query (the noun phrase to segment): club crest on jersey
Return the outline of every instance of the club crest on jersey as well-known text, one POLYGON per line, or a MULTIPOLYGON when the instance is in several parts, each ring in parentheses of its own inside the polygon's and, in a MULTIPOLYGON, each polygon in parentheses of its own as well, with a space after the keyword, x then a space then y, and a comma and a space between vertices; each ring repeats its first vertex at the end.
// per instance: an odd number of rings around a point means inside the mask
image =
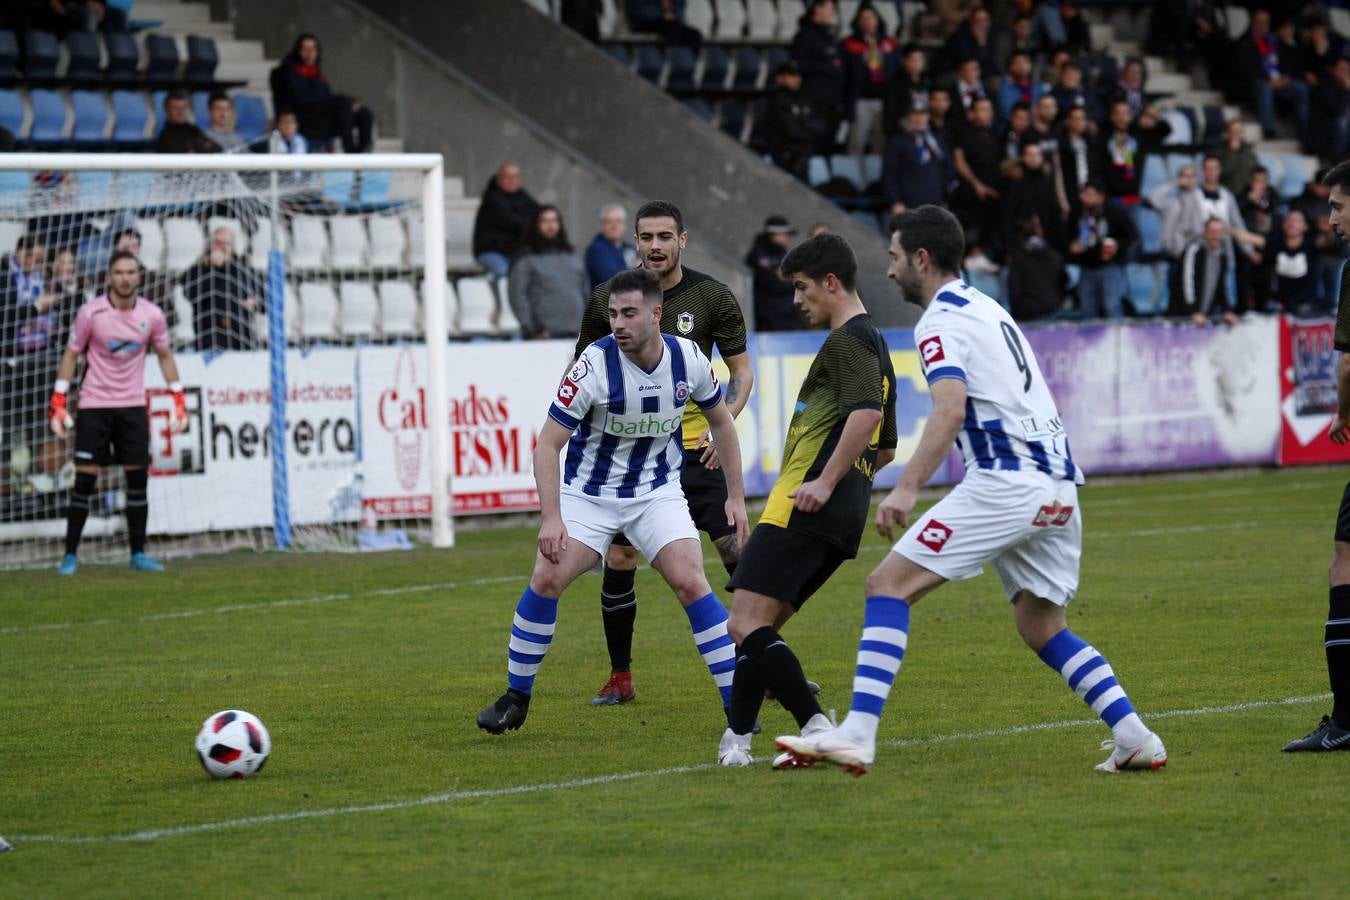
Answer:
POLYGON ((148 321, 142 320, 138 322, 138 327, 141 332, 144 333, 148 331, 149 325, 148 321))
POLYGON ((920 342, 919 347, 919 351, 925 368, 936 362, 943 360, 945 356, 941 340, 939 336, 933 336, 920 342))
POLYGON ((689 396, 689 387, 686 381, 680 380, 675 385, 675 400, 679 403, 685 403, 689 396))
POLYGON ((688 312, 681 312, 677 319, 677 330, 682 334, 688 335, 694 327, 694 322, 692 314, 688 312))
POLYGON ((923 527, 917 535, 917 540, 936 553, 940 552, 953 533, 952 529, 935 519, 930 519, 923 527))
POLYGON ((1033 520, 1032 525, 1036 527, 1064 526, 1070 522, 1075 507, 1069 506, 1062 506, 1057 502, 1051 505, 1042 506, 1033 520))

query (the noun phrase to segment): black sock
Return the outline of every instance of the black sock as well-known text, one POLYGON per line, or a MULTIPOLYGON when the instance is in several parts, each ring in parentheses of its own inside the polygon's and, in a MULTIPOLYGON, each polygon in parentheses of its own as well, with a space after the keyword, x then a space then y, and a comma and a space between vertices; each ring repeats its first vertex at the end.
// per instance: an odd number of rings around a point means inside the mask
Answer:
POLYGON ((742 648, 738 647, 732 688, 730 705, 727 709, 728 725, 734 733, 744 735, 752 732, 755 721, 758 717, 764 698, 764 687, 756 662, 742 652, 742 648))
POLYGON ((146 469, 131 469, 124 472, 126 483, 126 504, 125 515, 127 521, 131 554, 143 553, 145 548, 148 513, 147 488, 148 476, 146 469))
POLYGON ((630 670, 634 623, 636 614, 635 570, 615 570, 606 565, 604 569, 601 600, 604 629, 613 671, 626 672, 630 670))
POLYGON ((741 648, 757 665, 763 687, 772 690, 778 700, 794 717, 799 727, 803 727, 814 715, 822 713, 822 709, 808 688, 803 671, 795 655, 775 629, 766 625, 747 636, 741 648))
POLYGON ((98 475, 94 473, 77 472, 69 500, 67 515, 67 529, 65 541, 65 554, 74 556, 77 552, 83 529, 89 513, 91 499, 95 489, 98 475))
POLYGON ((1350 585, 1338 585, 1330 589, 1330 604, 1328 620, 1325 626, 1325 650, 1330 684, 1333 695, 1333 718, 1341 728, 1350 728, 1350 585))

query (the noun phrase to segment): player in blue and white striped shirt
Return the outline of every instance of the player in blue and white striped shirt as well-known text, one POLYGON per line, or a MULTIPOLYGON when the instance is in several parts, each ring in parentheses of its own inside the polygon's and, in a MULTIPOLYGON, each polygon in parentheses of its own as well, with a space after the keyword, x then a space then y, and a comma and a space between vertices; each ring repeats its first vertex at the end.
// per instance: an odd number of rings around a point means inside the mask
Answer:
POLYGON ((734 426, 709 360, 692 341, 661 333, 662 293, 658 277, 643 267, 618 274, 610 283, 609 314, 612 334, 589 345, 562 381, 538 439, 534 462, 542 518, 534 572, 516 607, 508 653, 508 691, 478 715, 477 726, 494 734, 521 727, 527 715, 536 673, 553 639, 559 595, 581 574, 598 566, 615 534, 624 533, 668 583, 686 611, 695 642, 727 707, 735 664, 734 645, 727 632, 727 611, 708 586, 698 533, 692 521, 679 477, 684 458, 680 424, 690 398, 705 412, 726 476, 728 498, 724 510, 741 546, 748 534, 739 446, 734 426), (558 460, 566 445, 565 462, 558 460))

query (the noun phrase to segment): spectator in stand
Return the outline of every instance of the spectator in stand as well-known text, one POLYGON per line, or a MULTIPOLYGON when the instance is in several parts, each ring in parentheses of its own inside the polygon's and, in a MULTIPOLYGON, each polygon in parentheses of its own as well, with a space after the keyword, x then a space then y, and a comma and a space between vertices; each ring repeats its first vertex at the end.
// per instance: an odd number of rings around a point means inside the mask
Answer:
POLYGON ((1313 16, 1308 20, 1303 44, 1301 50, 1301 63, 1304 80, 1315 90, 1317 86, 1328 73, 1335 62, 1347 56, 1346 38, 1330 31, 1327 20, 1321 16, 1313 16))
POLYGON ((1159 212, 1162 221, 1160 244, 1163 252, 1173 261, 1179 258, 1188 245, 1203 236, 1204 227, 1208 217, 1203 204, 1203 197, 1199 189, 1195 170, 1192 165, 1184 165, 1179 169, 1175 184, 1160 185, 1147 198, 1150 205, 1159 212))
MULTIPOLYGON (((1239 237, 1238 249, 1249 262, 1259 265, 1260 255, 1246 238, 1247 234, 1236 198, 1221 182, 1222 169, 1218 157, 1212 154, 1206 154, 1202 162, 1201 204, 1205 219, 1217 218, 1227 226, 1230 233, 1239 237)), ((1238 279, 1245 283, 1244 263, 1239 258, 1238 279)))
POLYGON ((602 208, 600 215, 600 229, 588 247, 585 256, 585 264, 592 288, 604 283, 620 271, 633 268, 638 264, 639 259, 635 246, 628 240, 626 212, 623 206, 612 204, 602 208))
POLYGON ((539 206, 524 238, 522 246, 511 265, 508 286, 509 302, 526 339, 567 339, 575 341, 580 330, 583 312, 591 290, 589 278, 568 239, 558 208, 551 205, 539 206))
POLYGON ((1003 157, 1005 163, 1016 163, 1020 158, 1021 146, 1031 127, 1031 114, 1029 106, 1019 101, 1012 108, 1008 117, 1006 125, 1002 133, 1003 157))
POLYGON ((802 78, 796 62, 788 61, 780 64, 775 76, 777 88, 769 100, 765 128, 770 154, 775 164, 804 182, 808 180, 808 166, 810 157, 827 150, 833 136, 833 130, 826 114, 816 108, 801 90, 802 78))
POLYGON ((946 186, 951 179, 951 160, 949 151, 929 129, 928 109, 915 106, 907 115, 906 131, 888 140, 883 162, 883 176, 884 194, 893 214, 926 204, 946 205, 946 186))
POLYGON ((1179 71, 1187 71, 1196 60, 1203 60, 1208 63, 1217 47, 1223 43, 1225 38, 1215 7, 1214 0, 1155 0, 1150 18, 1146 45, 1150 53, 1170 55, 1179 71))
POLYGON ((1204 225, 1203 236, 1192 241, 1186 246, 1177 264, 1172 267, 1169 304, 1167 314, 1173 317, 1190 317, 1195 325, 1202 326, 1221 321, 1231 326, 1237 324, 1237 302, 1230 289, 1229 274, 1232 270, 1232 256, 1224 222, 1211 218, 1204 225))
MULTIPOLYGON (((1266 246, 1273 241, 1281 204, 1280 197, 1270 185, 1268 171, 1261 165, 1252 170, 1247 188, 1238 198, 1239 208, 1246 231, 1260 238, 1263 243, 1256 246, 1266 246)), ((1262 262, 1254 267, 1250 281, 1250 290, 1254 300, 1253 309, 1264 310, 1267 305, 1271 275, 1268 255, 1263 253, 1262 262)))
POLYGON ((1057 131, 1058 103, 1049 93, 1040 97, 1033 106, 1031 123, 1025 136, 1039 141, 1045 160, 1055 165, 1058 172, 1058 136, 1057 131))
POLYGON ((1315 237, 1309 233, 1308 221, 1300 210, 1292 210, 1284 217, 1279 234, 1272 234, 1265 242, 1262 255, 1263 264, 1256 269, 1271 279, 1272 304, 1258 307, 1264 311, 1288 310, 1299 316, 1315 316, 1335 314, 1337 303, 1335 296, 1324 297, 1322 290, 1321 260, 1317 251, 1315 237))
POLYGON ((1103 167, 1105 185, 1109 196, 1113 201, 1131 205, 1139 202, 1139 186, 1146 155, 1160 151, 1162 142, 1170 132, 1170 126, 1150 108, 1146 108, 1137 120, 1132 121, 1128 101, 1118 100, 1111 104, 1108 116, 1109 127, 1103 141, 1103 167))
POLYGON ((275 154, 289 154, 302 155, 308 153, 308 144, 304 137, 299 132, 298 119, 293 111, 284 108, 277 111, 275 118, 274 128, 269 139, 268 148, 269 152, 275 154))
POLYGON ((951 113, 953 103, 949 87, 935 86, 929 94, 929 128, 949 150, 953 145, 963 125, 951 113))
POLYGON ((1043 45, 1032 35, 1033 21, 1027 16, 1018 14, 1013 17, 1010 29, 1004 30, 996 30, 993 39, 993 54, 999 71, 1006 72, 1010 69, 1011 57, 1016 53, 1025 53, 1034 63, 1040 55, 1043 45))
POLYGON ((486 185, 475 219, 472 247, 476 261, 497 278, 507 277, 511 266, 511 261, 521 247, 524 233, 535 219, 538 204, 522 186, 520 169, 514 162, 506 162, 501 165, 496 174, 486 185))
POLYGON ((687 46, 697 50, 701 45, 704 36, 696 29, 684 23, 686 0, 627 0, 626 8, 629 25, 635 32, 656 34, 668 44, 687 46))
POLYGON ((967 18, 955 31, 944 47, 943 56, 949 66, 971 59, 977 60, 981 72, 987 75, 1001 71, 999 63, 994 54, 993 29, 993 20, 990 12, 982 6, 975 6, 969 13, 967 18))
POLYGON ((1101 181, 1103 177, 1103 154, 1100 141, 1090 130, 1088 117, 1085 106, 1072 106, 1065 111, 1059 141, 1059 157, 1063 190, 1069 206, 1068 221, 1076 220, 1080 209, 1079 198, 1082 187, 1090 181, 1101 181))
POLYGON ((1009 251, 1008 292, 1010 311, 1016 321, 1023 322, 1047 318, 1058 312, 1062 304, 1066 282, 1063 255, 1046 241, 1041 225, 1035 216, 1018 222, 1016 226, 1016 239, 1009 251))
POLYGON ((261 311, 264 294, 262 281, 236 254, 233 231, 227 227, 219 227, 212 232, 208 248, 201 261, 181 274, 180 281, 186 298, 193 308, 197 347, 198 351, 251 350, 257 346, 252 319, 254 313, 261 311))
POLYGON ((853 33, 843 42, 845 65, 845 107, 849 111, 851 124, 848 139, 848 152, 857 155, 879 151, 883 142, 881 123, 884 105, 883 96, 886 87, 893 79, 899 66, 898 47, 894 39, 885 35, 882 20, 874 8, 865 3, 856 12, 851 28, 853 33))
POLYGON ((1125 62, 1117 83, 1106 96, 1110 104, 1120 101, 1127 103, 1131 120, 1137 120, 1148 106, 1144 90, 1144 68, 1142 62, 1134 57, 1125 62))
POLYGON ((812 0, 807 5, 789 49, 791 60, 796 63, 801 76, 801 94, 816 114, 823 117, 828 126, 828 133, 832 143, 835 130, 844 112, 845 84, 844 58, 840 46, 834 37, 838 12, 834 0, 812 0))
POLYGON ((1000 167, 1003 157, 1002 144, 993 129, 993 102, 983 96, 975 101, 966 127, 959 132, 958 143, 953 150, 953 165, 959 180, 953 196, 954 212, 966 230, 969 255, 966 260, 966 268, 987 273, 998 269, 985 254, 986 248, 996 253, 995 242, 1000 219, 999 206, 1002 177, 1000 167))
POLYGON ((1009 177, 1003 192, 1002 209, 1002 224, 1006 247, 1012 247, 1019 243, 1015 228, 1017 223, 1035 218, 1043 228, 1042 237, 1058 250, 1063 247, 1064 221, 1059 194, 1052 166, 1045 160, 1040 143, 1033 138, 1028 138, 1021 146, 1018 164, 1009 168, 1009 177))
POLYGON ((1293 76, 1299 64, 1297 48, 1287 46, 1272 32, 1270 13, 1264 9, 1257 9, 1252 12, 1249 30, 1237 43, 1237 63, 1255 102, 1260 123, 1267 139, 1276 136, 1276 101, 1293 106, 1300 138, 1305 144, 1309 113, 1310 93, 1308 82, 1293 76))
POLYGON ((291 108, 297 115, 301 132, 312 147, 327 149, 334 139, 340 139, 343 152, 370 152, 373 145, 373 114, 354 97, 334 93, 321 69, 321 45, 314 34, 300 34, 291 52, 273 72, 274 108, 291 108))
POLYGON ((754 322, 755 330, 763 332, 802 330, 805 325, 794 304, 795 291, 791 283, 783 279, 779 267, 788 250, 791 238, 796 232, 784 216, 772 215, 765 220, 763 231, 757 236, 745 259, 753 274, 754 322))
POLYGON ((975 99, 988 96, 982 80, 982 71, 980 62, 973 58, 968 58, 960 62, 956 69, 956 78, 952 88, 953 96, 960 99, 962 110, 968 115, 975 99))
POLYGON ((248 144, 235 128, 233 100, 223 92, 218 91, 211 94, 209 102, 210 122, 203 131, 206 137, 221 148, 222 152, 231 153, 244 152, 248 150, 248 144))
POLYGON ((1056 100, 1059 108, 1063 113, 1075 107, 1083 108, 1087 117, 1089 130, 1094 136, 1105 117, 1103 106, 1097 94, 1084 88, 1082 66, 1070 59, 1060 69, 1058 82, 1051 90, 1051 94, 1056 100))
POLYGON ((1341 58, 1334 61, 1321 79, 1315 93, 1315 126, 1309 126, 1311 149, 1326 157, 1335 160, 1345 159, 1350 153, 1350 60, 1341 58))
POLYGON ((1076 0, 1062 0, 1058 4, 1058 12, 1065 36, 1063 48, 1078 56, 1089 56, 1093 50, 1089 24, 1079 9, 1076 0))
POLYGON ((909 45, 903 49, 900 67, 886 84, 883 93, 882 129, 885 139, 903 130, 905 117, 910 107, 917 103, 928 104, 931 84, 927 76, 925 51, 917 45, 909 45))
POLYGON ((173 91, 166 95, 164 102, 165 123, 157 139, 155 147, 157 153, 217 153, 221 151, 221 147, 209 138, 195 125, 188 121, 189 100, 186 94, 180 91, 173 91))
POLYGON ((1219 161, 1222 174, 1221 183, 1236 195, 1244 192, 1250 180, 1251 173, 1258 165, 1258 159, 1254 147, 1244 139, 1242 121, 1234 119, 1226 123, 1222 141, 1213 152, 1219 161))
POLYGON ((1026 52, 1018 51, 1013 53, 1010 59, 1007 77, 1000 86, 997 93, 998 112, 1001 119, 1008 119, 1014 105, 1021 102, 1031 108, 1044 95, 1049 93, 1049 86, 1032 78, 1032 60, 1026 52))
POLYGON ((1123 314, 1123 299, 1126 289, 1124 261, 1137 239, 1137 231, 1125 210, 1121 206, 1106 203, 1105 186, 1099 183, 1089 182, 1082 190, 1080 196, 1080 213, 1076 222, 1070 223, 1068 261, 1079 265, 1081 272, 1078 286, 1079 308, 1086 318, 1120 318, 1123 314))

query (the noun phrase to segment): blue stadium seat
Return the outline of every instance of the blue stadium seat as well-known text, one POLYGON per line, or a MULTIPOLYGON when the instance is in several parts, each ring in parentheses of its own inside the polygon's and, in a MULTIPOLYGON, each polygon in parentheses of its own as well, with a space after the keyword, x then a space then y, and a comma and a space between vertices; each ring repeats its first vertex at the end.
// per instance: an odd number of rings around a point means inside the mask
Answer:
POLYGON ((772 79, 779 66, 790 60, 789 52, 786 47, 778 46, 769 47, 767 54, 767 66, 768 78, 772 79))
POLYGON ((149 118, 149 111, 145 96, 141 91, 115 90, 111 94, 114 118, 114 126, 111 139, 116 144, 143 144, 147 139, 145 134, 149 118))
POLYGON ((627 49, 621 44, 608 44, 604 46, 605 53, 625 68, 629 67, 631 61, 627 49))
POLYGON ((18 41, 14 32, 9 30, 0 30, 0 81, 7 81, 15 79, 18 73, 19 53, 18 41))
POLYGON ((1170 178, 1174 180, 1178 175, 1181 168, 1188 165, 1194 167, 1197 179, 1202 175, 1199 157, 1193 154, 1169 153, 1166 157, 1166 167, 1170 178))
POLYGON ((196 91, 191 96, 191 106, 195 124, 200 128, 204 128, 210 123, 209 100, 209 93, 205 91, 196 91))
POLYGON ((153 84, 166 84, 178 81, 178 72, 179 58, 176 43, 173 38, 165 35, 150 34, 144 39, 147 54, 146 81, 153 84))
POLYGON ((1136 313, 1147 315, 1156 313, 1157 286, 1152 265, 1129 262, 1126 267, 1127 297, 1136 313))
POLYGON ((1147 255, 1161 254, 1162 250, 1160 243, 1162 227, 1161 218, 1158 212, 1151 208, 1140 205, 1129 207, 1140 237, 1140 251, 1147 255))
POLYGON ((742 46, 736 49, 734 57, 735 63, 735 72, 733 78, 732 87, 738 91, 747 92, 755 90, 758 84, 761 62, 760 55, 754 47, 742 46))
POLYGON ((878 154, 869 154, 862 157, 862 171, 864 183, 864 189, 881 181, 883 168, 883 157, 878 154))
POLYGON ((664 64, 664 58, 659 47, 649 44, 639 45, 636 52, 637 64, 636 72, 642 77, 654 82, 659 80, 664 64))
POLYGON ((73 90, 71 94, 71 103, 74 113, 74 122, 71 138, 75 143, 86 145, 104 143, 108 119, 107 105, 102 93, 88 90, 73 90))
POLYGON ((25 33, 26 58, 25 63, 25 77, 30 80, 47 80, 56 78, 56 70, 59 54, 59 48, 55 35, 47 31, 30 30, 25 33))
POLYGON ((1005 296, 1002 279, 999 272, 966 271, 965 278, 968 284, 997 301, 1006 307, 1007 303, 1005 296))
MULTIPOLYGON (((31 182, 31 173, 26 171, 0 170, 0 207, 16 207, 21 208, 27 205, 27 195, 29 191, 31 182)), ((0 248, 5 253, 13 248, 0 248)))
POLYGON ((695 97, 683 100, 683 105, 691 112, 705 121, 711 122, 713 117, 713 111, 707 102, 701 98, 695 97))
POLYGON ((0 89, 0 125, 19 138, 23 137, 21 132, 25 117, 24 103, 20 92, 16 90, 0 89))
POLYGON ((356 175, 355 171, 330 171, 322 173, 322 186, 321 195, 325 201, 344 207, 352 202, 355 185, 356 175))
POLYGON ((1311 167, 1308 158, 1298 154, 1284 154, 1282 159, 1283 175, 1276 188, 1281 197, 1287 199, 1293 199, 1302 194, 1311 175, 1311 167))
POLYGON ((357 199, 360 204, 384 204, 389 202, 392 182, 392 172, 385 170, 368 170, 363 172, 360 182, 357 199))
POLYGON ((830 157, 830 169, 833 177, 842 178, 852 183, 859 193, 863 192, 867 186, 859 158, 852 155, 835 155, 830 157))
POLYGON ((668 51, 669 67, 666 84, 667 90, 692 90, 695 86, 694 75, 696 60, 692 49, 686 46, 672 46, 668 51))
POLYGON ((59 143, 65 140, 65 125, 67 114, 65 99, 60 92, 46 89, 32 89, 28 95, 33 111, 32 125, 27 139, 29 143, 45 145, 59 143))
POLYGON ((113 173, 109 171, 82 171, 77 176, 78 194, 82 205, 89 206, 107 206, 113 203, 112 191, 113 173))
POLYGON ((169 92, 163 89, 152 91, 151 98, 151 113, 155 118, 155 124, 153 130, 153 136, 157 137, 162 130, 166 120, 165 115, 164 104, 169 92))
POLYGON ((263 99, 255 95, 249 94, 239 94, 234 97, 236 116, 236 127, 238 131, 246 140, 251 141, 265 135, 267 128, 267 114, 263 99))
POLYGON ((68 64, 64 78, 70 81, 93 81, 99 79, 99 62, 100 52, 98 36, 95 32, 85 31, 71 31, 66 38, 66 45, 68 56, 68 64))
POLYGON ((187 62, 183 79, 192 84, 210 84, 214 81, 215 73, 219 61, 216 45, 213 38, 191 35, 187 39, 187 62))
POLYGON ((118 172, 117 178, 119 202, 125 206, 143 206, 148 204, 156 186, 157 177, 153 172, 130 171, 118 172))
POLYGON ((1190 146, 1198 142, 1196 132, 1196 122, 1194 112, 1184 107, 1181 107, 1164 112, 1161 117, 1171 126, 1171 131, 1164 141, 1164 145, 1173 145, 1190 146))
POLYGON ((703 69, 700 81, 701 88, 705 90, 720 90, 724 87, 729 69, 729 62, 726 52, 721 46, 709 45, 703 49, 703 69))
POLYGON ((719 105, 719 125, 722 130, 734 139, 739 141, 743 133, 746 120, 746 110, 745 105, 742 101, 731 99, 722 101, 719 105))
POLYGON ((1269 180, 1270 185, 1278 192, 1284 177, 1284 155, 1267 153, 1263 151, 1257 151, 1257 157, 1259 164, 1268 170, 1269 180))
POLYGON ((111 32, 106 35, 105 44, 107 51, 107 63, 104 74, 105 81, 120 84, 135 82, 139 57, 139 52, 132 37, 127 32, 111 32))
POLYGON ((1220 140, 1226 127, 1226 122, 1222 106, 1207 105, 1202 108, 1202 115, 1204 124, 1203 135, 1203 141, 1211 143, 1220 140))
POLYGON ((1156 154, 1150 154, 1145 157, 1144 166, 1140 186, 1140 194, 1147 197, 1151 192, 1168 181, 1168 177, 1164 161, 1156 154))
POLYGON ((827 159, 823 156, 813 156, 809 159, 808 168, 808 182, 812 188, 818 187, 829 181, 831 177, 827 159))

